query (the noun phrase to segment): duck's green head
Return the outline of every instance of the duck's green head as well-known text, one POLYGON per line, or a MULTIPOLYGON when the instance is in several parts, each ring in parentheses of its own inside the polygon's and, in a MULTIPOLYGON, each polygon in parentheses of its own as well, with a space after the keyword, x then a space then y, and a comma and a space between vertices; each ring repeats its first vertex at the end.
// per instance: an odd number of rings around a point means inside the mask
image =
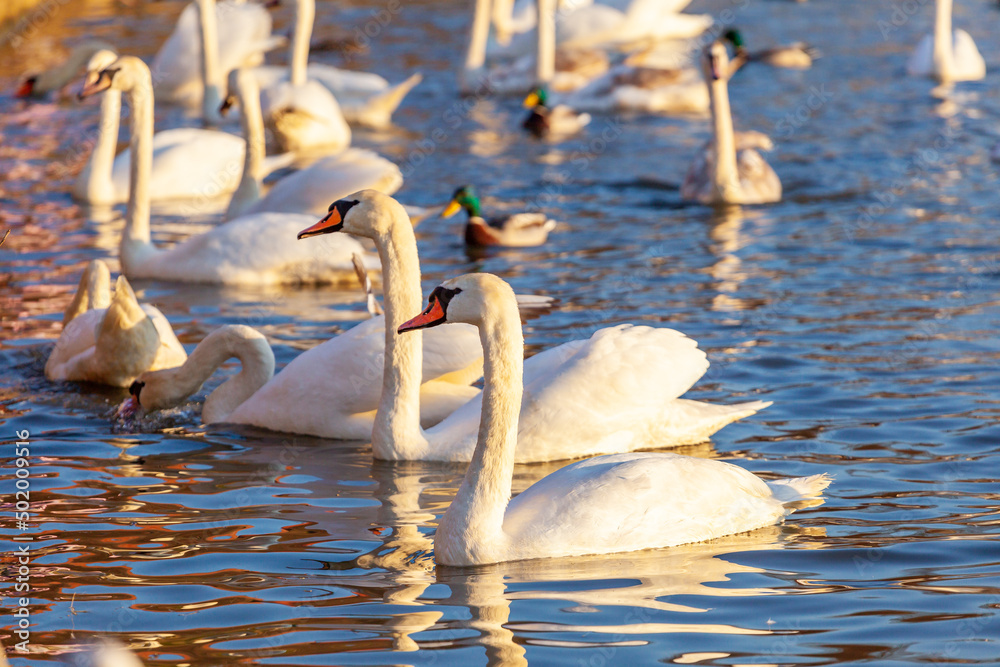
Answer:
POLYGON ((533 108, 537 106, 547 106, 547 91, 542 87, 538 87, 531 91, 526 97, 523 102, 524 108, 533 108))
POLYGON ((739 52, 745 49, 745 43, 742 35, 740 31, 736 29, 728 29, 723 35, 723 39, 731 43, 736 51, 739 52))
POLYGON ((456 189, 442 215, 446 219, 456 213, 463 208, 470 217, 480 217, 480 205, 478 197, 473 186, 469 185, 465 185, 456 189))

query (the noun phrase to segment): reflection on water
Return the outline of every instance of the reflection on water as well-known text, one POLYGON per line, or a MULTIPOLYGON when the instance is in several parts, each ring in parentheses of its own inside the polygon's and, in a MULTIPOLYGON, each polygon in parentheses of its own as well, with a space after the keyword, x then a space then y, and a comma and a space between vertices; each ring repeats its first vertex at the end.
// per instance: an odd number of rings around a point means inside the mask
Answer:
MULTIPOLYGON (((0 249, 0 441, 23 429, 31 433, 31 658, 51 664, 96 634, 118 637, 152 665, 479 664, 996 664, 1000 623, 1000 568, 997 563, 1000 396, 997 389, 1000 265, 996 253, 997 170, 988 160, 1000 114, 999 74, 931 96, 932 83, 900 76, 913 35, 925 33, 931 20, 926 6, 886 38, 877 27, 894 9, 883 2, 737 3, 695 0, 694 13, 730 10, 753 48, 808 38, 826 54, 811 71, 779 73, 747 66, 730 86, 737 128, 767 129, 778 147, 768 158, 782 179, 787 200, 773 206, 718 209, 682 205, 675 187, 708 134, 706 121, 642 117, 596 118, 588 132, 560 143, 529 141, 518 132, 519 100, 455 98, 455 69, 464 47, 465 4, 411 2, 351 64, 399 80, 401 68, 422 70, 426 78, 397 113, 398 131, 354 133, 357 145, 374 148, 400 164, 408 179, 399 196, 409 204, 440 207, 459 184, 477 184, 490 211, 511 212, 537 205, 560 223, 546 247, 467 255, 458 223, 429 217, 417 230, 426 291, 442 279, 470 270, 496 271, 522 292, 558 296, 561 308, 525 326, 529 354, 621 321, 676 327, 698 340, 713 364, 690 396, 710 401, 771 400, 775 405, 683 454, 732 460, 765 477, 834 474, 825 505, 796 512, 784 525, 705 544, 634 554, 450 569, 433 566, 433 530, 460 483, 463 467, 421 463, 372 463, 370 446, 248 430, 199 428, 200 405, 181 406, 136 435, 112 435, 109 418, 124 390, 46 382, 42 367, 84 265, 96 257, 115 265, 123 210, 79 207, 66 194, 96 132, 97 106, 64 97, 30 106, 0 94, 0 230, 14 230, 0 249), (828 95, 820 109, 808 103, 819 88, 828 95), (445 113, 461 103, 458 126, 445 113)), ((208 287, 140 281, 136 293, 166 314, 188 350, 220 324, 248 323, 268 336, 280 365, 367 316, 359 292, 208 287)), ((87 1, 60 4, 47 24, 18 48, 0 42, 0 89, 11 92, 20 74, 53 64, 83 37, 97 37, 149 58, 183 3, 87 1)), ((153 238, 166 245, 215 224, 207 202, 198 214, 158 206, 153 215, 153 238)), ((956 5, 956 24, 971 31, 990 62, 1000 13, 972 0, 956 5)), ((351 27, 369 21, 378 3, 320 1, 320 23, 351 27)), ((564 464, 517 466, 514 493, 564 464)), ((0 590, 13 595, 17 564, 7 555, 0 566, 0 590)), ((188 124, 179 112, 162 109, 158 129, 188 124)), ((293 9, 288 3, 274 14, 279 31, 288 25, 293 9)), ((193 403, 238 369, 229 363, 193 403)), ((10 649, 13 625, 3 621, 0 642, 10 649)), ((337 51, 314 55, 316 61, 340 63, 337 51)), ((2 514, 12 516, 13 498, 3 495, 2 514)), ((10 454, 2 462, 7 480, 16 465, 10 454)))

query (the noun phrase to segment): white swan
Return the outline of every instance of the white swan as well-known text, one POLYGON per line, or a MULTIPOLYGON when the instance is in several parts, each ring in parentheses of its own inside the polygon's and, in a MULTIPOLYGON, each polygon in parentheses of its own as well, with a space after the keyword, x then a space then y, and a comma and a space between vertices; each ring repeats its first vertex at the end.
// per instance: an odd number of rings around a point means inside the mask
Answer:
MULTIPOLYGON (((528 360, 527 394, 522 407, 516 459, 521 462, 556 460, 605 453, 702 442, 721 427, 771 404, 758 401, 724 407, 680 398, 706 371, 709 363, 694 341, 673 330, 626 325, 602 329, 587 340, 577 340, 542 352, 528 360)), ((385 302, 386 338, 382 394, 372 434, 373 452, 378 459, 470 461, 480 425, 481 402, 478 397, 464 405, 431 430, 421 431, 418 419, 421 346, 419 335, 400 337, 393 334, 407 313, 420 308, 420 278, 414 235, 402 207, 390 197, 374 191, 362 191, 332 205, 331 214, 299 235, 304 237, 341 231, 373 239, 382 259, 385 302)))
POLYGON ((965 31, 960 29, 952 30, 952 0, 936 0, 936 13, 933 33, 923 37, 914 50, 907 64, 907 73, 916 76, 928 76, 944 83, 949 82, 979 80, 984 79, 986 72, 986 64, 971 36, 965 31))
POLYGON ((131 154, 130 193, 125 225, 120 246, 120 258, 123 274, 133 278, 146 278, 188 282, 259 285, 275 284, 356 282, 351 257, 354 252, 362 255, 369 270, 378 268, 377 261, 355 240, 346 238, 340 243, 322 248, 307 249, 295 241, 295 232, 312 217, 290 214, 263 213, 240 217, 200 235, 190 237, 167 250, 159 250, 151 243, 149 181, 152 159, 153 96, 149 70, 139 58, 124 56, 104 70, 80 92, 83 97, 110 89, 124 92, 131 108, 131 154))
POLYGON ((45 376, 54 381, 85 381, 125 387, 144 371, 172 367, 184 363, 186 354, 165 317, 155 308, 146 304, 140 305, 124 275, 117 279, 114 296, 110 292, 110 273, 105 263, 94 259, 83 273, 76 295, 64 314, 64 328, 46 363, 45 376))
POLYGON ((774 146, 768 137, 758 132, 734 133, 728 93, 728 81, 741 63, 739 59, 730 63, 726 49, 722 42, 716 41, 706 49, 703 61, 706 78, 710 80, 713 137, 697 155, 688 172, 680 192, 683 199, 708 204, 755 204, 781 201, 782 189, 780 179, 756 149, 771 150, 774 146))
POLYGON ((201 108, 205 122, 217 123, 219 105, 225 78, 232 69, 260 65, 263 61, 263 53, 284 43, 282 38, 271 35, 271 17, 264 7, 256 3, 239 0, 197 0, 183 9, 173 31, 156 55, 151 66, 156 95, 161 102, 177 104, 193 109, 201 108))
MULTIPOLYGON (((265 121, 282 150, 298 152, 319 151, 332 152, 346 148, 351 143, 351 132, 336 97, 320 83, 307 77, 309 42, 312 33, 315 10, 314 3, 307 0, 296 2, 296 14, 286 79, 275 82, 261 81, 263 93, 261 98, 265 121)), ((262 76, 266 76, 267 70, 262 68, 262 76)))
POLYGON ((196 347, 184 363, 176 367, 142 373, 129 387, 131 397, 119 410, 119 414, 128 414, 140 406, 147 411, 160 410, 178 405, 201 388, 202 384, 228 359, 235 358, 240 361, 241 369, 235 376, 229 378, 212 392, 205 401, 202 410, 202 421, 206 424, 224 422, 234 410, 273 377, 275 362, 273 353, 265 337, 253 328, 243 325, 225 325, 209 333, 196 347))
POLYGON ((114 51, 114 47, 101 40, 87 40, 74 47, 66 60, 58 66, 37 74, 33 74, 25 78, 15 93, 16 97, 43 97, 52 92, 60 90, 67 84, 77 77, 80 68, 87 64, 93 55, 102 50, 114 51))
POLYGON ((266 173, 264 150, 265 140, 259 89, 255 75, 249 70, 237 69, 230 73, 226 106, 238 99, 241 107, 241 123, 245 139, 244 164, 239 184, 229 204, 227 218, 264 211, 321 214, 327 212, 329 202, 361 189, 372 188, 392 195, 403 183, 402 173, 396 165, 373 151, 351 148, 335 155, 322 158, 310 165, 283 178, 271 187, 266 196, 261 197, 262 180, 266 173))
MULTIPOLYGON (((518 418, 522 403, 523 340, 513 292, 505 282, 491 274, 469 274, 447 281, 435 289, 424 312, 399 326, 402 333, 451 321, 477 325, 486 357, 482 423, 475 451, 461 487, 439 523, 435 538, 435 561, 440 564, 458 566, 477 565, 516 560, 624 552, 698 542, 774 524, 792 510, 791 503, 818 497, 831 480, 825 475, 766 482, 740 467, 724 462, 663 453, 637 453, 600 456, 575 463, 545 477, 511 500, 511 485, 516 452, 521 443, 518 418)), ((615 386, 598 388, 604 393, 614 392, 615 386)), ((564 435, 572 441, 577 435, 571 432, 564 435)))
MULTIPOLYGON (((261 66, 255 69, 262 90, 281 90, 281 84, 290 81, 299 85, 305 84, 307 79, 311 85, 318 83, 328 90, 336 100, 343 117, 348 123, 378 128, 391 126, 391 116, 411 89, 422 81, 422 74, 414 74, 399 84, 391 85, 381 76, 371 73, 346 70, 323 64, 308 64, 311 37, 315 12, 315 0, 296 0, 296 16, 290 55, 290 67, 261 66)), ((274 102, 267 102, 265 106, 269 109, 274 102)), ((310 107, 302 107, 308 112, 310 107)))
MULTIPOLYGON (((179 128, 157 132, 152 139, 153 159, 149 188, 151 198, 156 201, 196 198, 210 199, 235 191, 239 182, 239 166, 244 160, 244 140, 225 132, 195 128, 179 128)), ((88 162, 73 184, 72 194, 77 200, 93 204, 110 205, 128 201, 131 150, 127 148, 115 157, 119 130, 121 103, 121 91, 108 88, 102 97, 98 138, 88 162)), ((119 58, 113 51, 101 50, 94 55, 88 64, 87 83, 94 83, 102 72, 119 58)), ((261 178, 289 161, 284 155, 262 160, 259 169, 261 178)))

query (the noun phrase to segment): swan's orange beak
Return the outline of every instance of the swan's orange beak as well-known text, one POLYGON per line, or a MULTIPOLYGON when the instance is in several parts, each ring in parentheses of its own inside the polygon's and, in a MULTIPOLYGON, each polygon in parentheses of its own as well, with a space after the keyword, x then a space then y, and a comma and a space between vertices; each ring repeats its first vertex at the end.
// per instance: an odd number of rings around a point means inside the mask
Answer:
POLYGON ((298 233, 297 237, 299 240, 310 237, 340 231, 343 227, 343 220, 338 209, 334 205, 325 217, 315 224, 298 233))
POLYGON ((14 95, 19 98, 25 98, 30 96, 33 94, 36 77, 29 77, 20 85, 14 95))
POLYGON ((398 333, 403 333, 409 331, 432 327, 444 323, 446 319, 446 314, 440 302, 435 294, 432 294, 429 300, 429 305, 423 312, 399 326, 398 333))

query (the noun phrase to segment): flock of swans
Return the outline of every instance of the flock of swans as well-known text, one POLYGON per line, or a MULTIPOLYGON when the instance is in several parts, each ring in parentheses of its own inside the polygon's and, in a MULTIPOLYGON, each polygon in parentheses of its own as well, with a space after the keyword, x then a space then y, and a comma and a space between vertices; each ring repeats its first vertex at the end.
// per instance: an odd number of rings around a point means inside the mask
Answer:
MULTIPOLYGON (((435 560, 444 565, 475 565, 527 559, 633 551, 702 541, 774 524, 795 508, 820 502, 828 475, 766 481, 733 464, 649 450, 702 442, 723 427, 770 405, 762 400, 725 406, 681 398, 707 372, 708 360, 693 340, 672 329, 627 324, 610 327, 524 359, 521 318, 550 304, 545 297, 519 296, 498 276, 470 273, 440 284, 422 310, 421 277, 411 211, 392 198, 404 179, 397 165, 371 151, 351 147, 351 124, 383 127, 421 74, 392 85, 380 76, 308 63, 314 0, 298 0, 287 68, 263 65, 265 52, 280 45, 266 7, 243 0, 197 0, 185 9, 151 66, 98 41, 81 44, 65 65, 24 81, 19 95, 43 95, 59 89, 85 66, 81 97, 101 95, 100 136, 71 193, 91 204, 127 203, 114 290, 107 265, 96 259, 86 269, 44 370, 48 379, 129 387, 116 419, 183 405, 222 364, 235 356, 242 368, 208 395, 201 413, 204 424, 229 423, 329 438, 370 440, 376 459, 468 462, 465 479, 435 532, 435 560), (129 279, 233 285, 353 285, 370 272, 381 278, 385 311, 300 355, 276 374, 274 356, 264 335, 245 325, 227 325, 207 335, 188 356, 161 312, 135 298, 129 279), (230 199, 223 223, 163 250, 150 241, 151 202, 204 196, 207 182, 230 199), (582 459, 557 471, 510 499, 514 463, 582 459), (154 131, 154 101, 185 106, 211 127, 154 131), (129 110, 129 150, 114 155, 123 95, 129 110), (243 138, 213 128, 236 107, 243 138), (268 188, 264 178, 291 165, 301 167, 268 188), (243 165, 238 177, 216 178, 233 163, 243 165), (381 380, 368 371, 374 361, 383 365, 381 380)), ((685 0, 608 0, 555 7, 555 0, 476 0, 461 85, 465 90, 528 93, 526 129, 540 137, 569 135, 585 127, 593 113, 622 108, 654 113, 711 113, 713 137, 694 158, 680 191, 682 199, 707 204, 762 204, 781 200, 781 181, 760 153, 773 147, 762 132, 734 132, 728 83, 746 63, 808 68, 816 54, 802 43, 751 54, 737 30, 712 38, 702 50, 669 39, 697 37, 712 25, 711 17, 681 14, 685 0), (699 66, 682 60, 693 51, 699 66)), ((946 82, 983 78, 984 63, 969 34, 951 27, 951 0, 937 0, 935 33, 919 44, 906 69, 946 82)), ((442 214, 467 213, 466 241, 471 245, 528 246, 543 244, 556 223, 540 212, 486 220, 473 185, 458 188, 442 214)))

